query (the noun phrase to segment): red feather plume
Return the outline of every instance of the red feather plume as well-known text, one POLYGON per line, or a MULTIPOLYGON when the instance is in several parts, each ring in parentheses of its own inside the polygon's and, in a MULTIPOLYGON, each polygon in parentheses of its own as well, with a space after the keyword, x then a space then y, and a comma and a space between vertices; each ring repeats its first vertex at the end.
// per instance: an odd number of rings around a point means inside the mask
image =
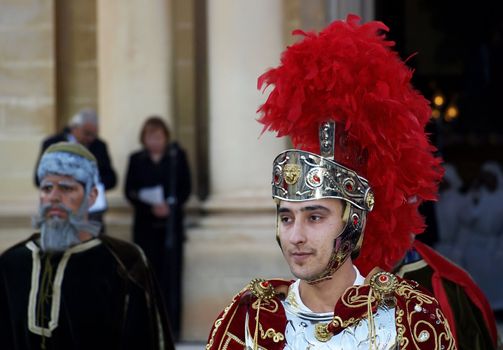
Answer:
POLYGON ((376 265, 389 270, 401 259, 412 244, 413 236, 424 231, 424 221, 418 211, 419 204, 424 200, 432 200, 436 198, 438 183, 442 177, 441 160, 433 155, 435 149, 429 141, 424 129, 431 115, 429 102, 411 86, 412 72, 391 48, 395 44, 384 37, 388 29, 383 23, 375 21, 360 25, 358 16, 349 15, 345 21, 336 21, 318 34, 299 31, 292 33, 303 35, 303 40, 289 47, 282 55, 280 65, 269 70, 258 79, 258 89, 274 86, 267 99, 258 111, 262 114, 258 121, 264 125, 264 130, 277 131, 277 137, 290 136, 296 148, 319 154, 318 126, 322 121, 335 120, 337 133, 335 161, 353 169, 369 180, 375 195, 375 208, 368 214, 362 249, 356 264, 365 275, 376 265))

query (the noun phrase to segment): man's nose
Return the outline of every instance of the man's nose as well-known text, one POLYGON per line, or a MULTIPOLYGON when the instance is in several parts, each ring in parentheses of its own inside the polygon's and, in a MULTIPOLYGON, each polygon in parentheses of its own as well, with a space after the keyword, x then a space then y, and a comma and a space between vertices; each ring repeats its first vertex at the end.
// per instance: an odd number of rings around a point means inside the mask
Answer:
POLYGON ((299 244, 305 243, 306 239, 305 229, 303 224, 301 220, 296 220, 292 225, 290 239, 291 243, 298 245, 299 244))
POLYGON ((60 202, 61 200, 61 193, 58 189, 54 188, 49 192, 47 197, 50 202, 60 202))

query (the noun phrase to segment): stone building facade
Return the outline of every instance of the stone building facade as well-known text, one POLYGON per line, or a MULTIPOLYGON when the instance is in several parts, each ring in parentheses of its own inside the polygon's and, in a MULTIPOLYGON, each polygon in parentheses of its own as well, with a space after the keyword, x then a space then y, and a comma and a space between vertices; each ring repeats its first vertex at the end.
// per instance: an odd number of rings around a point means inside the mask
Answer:
POLYGON ((275 154, 288 147, 287 141, 262 133, 254 113, 265 97, 256 88, 256 78, 268 68, 278 64, 281 51, 295 39, 289 34, 293 28, 320 29, 335 18, 344 18, 348 12, 360 14, 365 21, 373 18, 373 1, 357 0, 148 0, 0 0, 0 251, 31 233, 30 219, 37 207, 37 193, 33 183, 34 167, 42 139, 64 127, 73 114, 84 106, 96 108, 100 116, 100 135, 108 143, 114 166, 119 176, 119 186, 108 194, 110 208, 106 219, 110 235, 130 239, 130 210, 121 193, 128 154, 139 147, 138 131, 145 118, 153 114, 163 116, 172 128, 175 137, 187 151, 193 173, 194 193, 189 204, 188 237, 185 254, 183 340, 204 341, 216 315, 233 294, 254 277, 290 277, 274 238, 274 207, 270 197, 270 165, 275 154))

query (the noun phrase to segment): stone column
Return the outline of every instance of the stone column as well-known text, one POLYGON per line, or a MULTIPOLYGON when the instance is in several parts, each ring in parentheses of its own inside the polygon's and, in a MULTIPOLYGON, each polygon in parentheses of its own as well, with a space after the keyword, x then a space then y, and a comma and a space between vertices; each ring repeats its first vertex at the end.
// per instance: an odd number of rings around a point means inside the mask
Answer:
POLYGON ((119 175, 120 183, 108 199, 112 205, 116 202, 123 203, 122 188, 127 164, 127 158, 130 152, 139 148, 138 134, 145 118, 150 115, 157 114, 165 118, 171 126, 173 120, 172 116, 171 55, 171 17, 170 0, 152 0, 148 1, 134 0, 129 1, 115 0, 98 0, 97 8, 98 46, 98 102, 100 118, 100 134, 108 143, 115 167, 119 175))
MULTIPOLYGON (((31 213, 32 208, 36 208, 37 194, 33 180, 34 170, 42 139, 55 131, 55 88, 54 27, 54 0, 41 0, 36 2, 29 0, 18 1, 2 1, 0 13, 0 164, 0 196, 1 212, 11 211, 16 212, 31 213), (28 208, 16 208, 18 204, 28 208)), ((29 218, 25 223, 29 226, 29 218)))
POLYGON ((96 1, 64 0, 56 0, 56 55, 57 69, 56 76, 57 114, 56 112, 58 130, 67 125, 69 120, 82 108, 97 108, 97 102, 96 21, 96 1))
POLYGON ((54 0, 12 0, 1 2, 0 9, 0 218, 0 252, 31 234, 30 223, 30 216, 37 212, 38 196, 33 180, 35 167, 42 139, 55 131, 55 111, 54 0))
POLYGON ((233 1, 213 0, 208 2, 208 28, 210 116, 210 195, 213 203, 232 198, 270 198, 270 183, 271 165, 274 155, 284 149, 285 141, 276 139, 269 132, 260 137, 262 127, 256 121, 256 110, 266 97, 256 89, 257 78, 269 68, 279 64, 280 53, 283 49, 282 30, 282 9, 280 0, 265 0, 255 1, 239 0, 233 1))
POLYGON ((290 45, 301 38, 298 36, 292 36, 291 32, 296 29, 301 29, 305 31, 313 31, 318 32, 324 29, 331 22, 338 19, 345 19, 349 13, 355 14, 361 17, 363 22, 367 22, 375 19, 375 4, 374 0, 283 0, 285 18, 284 33, 285 42, 290 45))
POLYGON ((206 340, 211 326, 219 312, 228 304, 232 296, 254 277, 290 277, 289 272, 275 239, 275 218, 270 186, 273 157, 286 147, 286 141, 268 133, 260 137, 262 126, 255 120, 258 116, 255 112, 267 96, 256 90, 257 77, 268 69, 279 64, 280 54, 284 47, 282 32, 283 18, 281 0, 208 0, 208 29, 209 135, 210 197, 203 205, 206 215, 198 220, 198 226, 189 228, 187 243, 185 247, 183 339, 202 341, 206 340))
POLYGON ((348 14, 351 13, 355 14, 361 17, 363 23, 370 21, 375 19, 375 4, 374 0, 332 0, 328 2, 328 8, 327 10, 328 18, 330 22, 337 19, 345 19, 348 14))

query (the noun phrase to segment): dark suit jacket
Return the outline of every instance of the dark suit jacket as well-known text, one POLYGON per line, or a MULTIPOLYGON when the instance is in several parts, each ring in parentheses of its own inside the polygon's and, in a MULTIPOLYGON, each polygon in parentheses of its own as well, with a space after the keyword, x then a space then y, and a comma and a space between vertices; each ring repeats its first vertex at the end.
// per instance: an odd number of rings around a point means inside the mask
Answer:
POLYGON ((162 159, 156 164, 150 158, 147 151, 143 149, 130 155, 124 191, 126 197, 133 206, 135 211, 134 231, 138 234, 148 236, 153 227, 163 227, 162 230, 165 231, 166 220, 155 217, 152 213, 150 205, 146 204, 139 200, 138 195, 139 190, 146 187, 150 187, 160 185, 162 186, 166 197, 170 196, 176 199, 176 203, 171 205, 171 210, 174 210, 172 217, 174 217, 175 230, 181 233, 183 224, 183 206, 189 197, 191 190, 191 177, 188 163, 185 152, 177 143, 171 143, 162 159))
MULTIPOLYGON (((96 157, 98 165, 99 174, 101 181, 104 185, 106 190, 112 189, 116 185, 117 181, 116 173, 112 166, 111 158, 109 156, 106 143, 98 138, 96 138, 88 147, 89 151, 96 157)), ((49 146, 58 142, 68 141, 68 135, 70 131, 67 127, 61 133, 47 138, 42 143, 39 157, 35 169, 34 182, 37 187, 40 185, 36 174, 40 158, 43 153, 49 146)))

